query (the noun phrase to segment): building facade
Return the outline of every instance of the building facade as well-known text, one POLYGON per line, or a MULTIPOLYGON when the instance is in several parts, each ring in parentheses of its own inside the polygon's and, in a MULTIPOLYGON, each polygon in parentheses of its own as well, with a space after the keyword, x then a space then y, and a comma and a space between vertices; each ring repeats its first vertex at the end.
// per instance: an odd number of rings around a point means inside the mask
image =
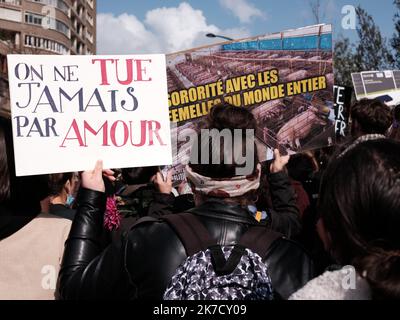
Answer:
POLYGON ((96 54, 96 0, 0 0, 0 40, 6 41, 9 47, 13 48, 17 52, 23 53, 28 52, 63 54, 96 54))
POLYGON ((7 74, 7 68, 6 55, 10 53, 33 54, 88 55, 96 53, 96 0, 0 0, 0 115, 9 110, 7 74))

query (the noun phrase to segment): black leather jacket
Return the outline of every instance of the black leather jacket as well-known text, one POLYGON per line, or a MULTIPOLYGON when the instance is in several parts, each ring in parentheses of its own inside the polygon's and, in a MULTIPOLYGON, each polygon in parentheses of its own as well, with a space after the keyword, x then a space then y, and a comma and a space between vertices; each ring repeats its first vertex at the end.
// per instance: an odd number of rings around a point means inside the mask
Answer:
MULTIPOLYGON (((261 209, 266 209, 268 216, 268 223, 272 230, 282 233, 285 236, 290 239, 294 239, 300 234, 302 227, 300 218, 300 214, 298 209, 294 190, 287 174, 283 172, 279 172, 268 175, 269 190, 272 202, 272 208, 258 208, 261 209)), ((171 194, 165 194, 155 193, 153 202, 151 203, 148 214, 154 217, 160 217, 164 215, 169 214, 186 211, 190 208, 194 207, 194 202, 190 202, 190 195, 182 195, 176 198, 171 194)))
MULTIPOLYGON (((164 292, 176 269, 187 257, 184 247, 176 234, 166 222, 161 221, 144 222, 133 227, 131 231, 123 236, 120 241, 114 242, 104 249, 102 245, 103 223, 103 214, 105 206, 105 194, 83 188, 78 198, 79 208, 71 229, 66 245, 59 277, 58 289, 62 299, 161 299, 164 292)), ((273 286, 277 294, 284 299, 297 290, 314 277, 313 264, 307 253, 297 244, 287 239, 283 238, 275 241, 271 246, 264 260, 268 264, 273 286)), ((249 226, 256 223, 247 210, 235 205, 229 205, 221 201, 209 201, 190 211, 197 215, 213 237, 222 245, 228 245, 236 243, 249 226)))

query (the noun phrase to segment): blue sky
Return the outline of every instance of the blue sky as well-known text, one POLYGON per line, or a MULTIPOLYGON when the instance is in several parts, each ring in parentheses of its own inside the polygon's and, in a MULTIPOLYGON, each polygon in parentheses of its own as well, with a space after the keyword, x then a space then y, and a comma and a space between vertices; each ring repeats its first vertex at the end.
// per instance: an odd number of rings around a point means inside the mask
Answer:
MULTIPOLYGON (((171 52, 188 49, 197 45, 211 44, 216 41, 204 36, 207 31, 222 34, 235 38, 247 37, 310 25, 315 22, 308 4, 310 0, 203 0, 199 1, 157 0, 98 0, 98 53, 126 53, 132 50, 144 52, 171 52)), ((395 9, 392 0, 360 0, 356 1, 346 0, 321 0, 323 21, 327 23, 333 23, 335 35, 341 34, 355 42, 357 33, 353 30, 345 30, 341 27, 342 7, 346 5, 360 5, 371 14, 385 37, 390 38, 394 31, 393 17, 395 9)))

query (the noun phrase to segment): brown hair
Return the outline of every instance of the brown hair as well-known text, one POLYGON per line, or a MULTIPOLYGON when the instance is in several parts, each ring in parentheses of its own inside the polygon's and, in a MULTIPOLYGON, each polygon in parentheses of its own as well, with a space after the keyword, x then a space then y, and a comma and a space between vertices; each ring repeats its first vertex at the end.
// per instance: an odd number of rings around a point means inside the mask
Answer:
MULTIPOLYGON (((233 106, 227 103, 222 103, 212 108, 207 120, 200 125, 198 129, 215 129, 221 132, 224 130, 230 130, 232 134, 235 129, 242 129, 241 136, 242 140, 240 145, 242 149, 242 155, 244 154, 247 140, 246 129, 254 130, 254 135, 256 130, 257 124, 253 114, 247 108, 233 106)), ((236 176, 236 168, 243 167, 247 164, 236 164, 234 159, 224 159, 224 153, 225 147, 232 149, 236 147, 236 143, 232 146, 225 146, 226 141, 223 139, 220 140, 220 146, 216 145, 210 138, 206 143, 208 148, 209 164, 201 164, 201 160, 202 156, 201 151, 205 149, 202 148, 202 142, 199 134, 196 141, 199 151, 198 153, 197 164, 190 164, 192 169, 199 174, 213 178, 228 178, 236 176), (217 164, 213 164, 212 160, 212 155, 219 152, 221 162, 217 164)), ((252 155, 255 164, 253 173, 255 172, 258 161, 257 149, 255 143, 252 155)))
POLYGON ((358 126, 358 130, 363 134, 385 134, 390 127, 392 123, 392 116, 390 108, 384 103, 377 99, 362 99, 354 104, 351 109, 351 117, 353 125, 352 127, 354 131, 354 126, 358 126))
POLYGON ((50 174, 48 177, 49 193, 50 196, 56 196, 61 194, 65 185, 68 181, 72 182, 73 174, 74 173, 58 173, 54 174, 50 174))

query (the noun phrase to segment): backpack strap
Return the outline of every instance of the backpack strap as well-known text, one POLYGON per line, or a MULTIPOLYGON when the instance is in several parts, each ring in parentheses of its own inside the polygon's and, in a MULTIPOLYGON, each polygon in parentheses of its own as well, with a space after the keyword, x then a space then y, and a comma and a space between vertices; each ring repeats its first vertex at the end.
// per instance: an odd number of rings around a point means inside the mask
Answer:
POLYGON ((221 246, 216 243, 211 237, 208 231, 200 220, 194 215, 190 213, 183 213, 179 214, 175 214, 164 216, 160 219, 166 220, 179 236, 185 248, 187 255, 190 256, 200 251, 210 250, 211 258, 215 273, 220 276, 232 273, 236 267, 245 251, 244 248, 238 247, 235 246, 227 262, 223 252, 221 246))
POLYGON ((217 245, 219 246, 214 246, 209 248, 215 273, 219 276, 231 274, 236 268, 245 252, 245 248, 239 245, 235 245, 232 250, 230 254, 228 259, 226 260, 223 252, 221 246, 217 245))
POLYGON ((232 250, 228 259, 226 261, 220 246, 215 246, 210 248, 211 254, 212 256, 214 269, 217 275, 224 275, 231 274, 236 268, 245 252, 246 248, 247 248, 258 254, 263 259, 264 259, 271 245, 278 239, 282 238, 284 235, 263 227, 257 227, 251 226, 242 236, 238 244, 235 245, 232 250))
POLYGON ((161 217, 161 220, 165 220, 174 230, 178 235, 182 242, 186 250, 187 256, 191 256, 200 251, 204 251, 213 246, 217 246, 216 242, 212 239, 208 231, 198 218, 196 218, 193 214, 187 213, 182 213, 178 214, 172 214, 161 217))
POLYGON ((143 223, 157 222, 161 221, 160 219, 149 216, 145 216, 135 221, 130 225, 126 227, 126 231, 130 231, 131 230, 138 225, 145 224, 143 223))
POLYGON ((283 235, 279 233, 265 227, 257 227, 251 226, 249 230, 244 233, 239 242, 239 246, 240 245, 251 250, 256 253, 262 258, 264 259, 271 245, 278 239, 283 238, 283 235))
POLYGON ((226 260, 223 252, 221 246, 216 243, 211 237, 208 231, 199 219, 194 215, 190 213, 182 213, 163 216, 160 219, 167 222, 174 230, 178 235, 182 242, 185 248, 187 256, 191 256, 200 251, 210 250, 214 271, 218 276, 230 274, 234 271, 245 252, 245 249, 248 248, 259 255, 264 258, 273 242, 278 239, 284 236, 264 227, 251 227, 244 233, 239 242, 234 246, 228 259, 226 260))

